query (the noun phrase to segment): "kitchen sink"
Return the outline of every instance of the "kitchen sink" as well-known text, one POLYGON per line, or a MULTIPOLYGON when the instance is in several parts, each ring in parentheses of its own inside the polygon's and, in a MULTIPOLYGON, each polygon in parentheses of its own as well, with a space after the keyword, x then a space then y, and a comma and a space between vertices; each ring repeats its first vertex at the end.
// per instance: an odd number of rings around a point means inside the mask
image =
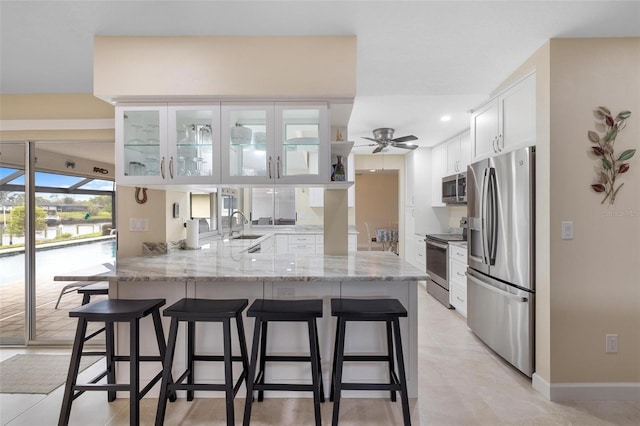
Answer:
POLYGON ((234 239, 257 239, 262 237, 264 235, 247 234, 243 234, 245 235, 239 235, 231 238, 234 239))

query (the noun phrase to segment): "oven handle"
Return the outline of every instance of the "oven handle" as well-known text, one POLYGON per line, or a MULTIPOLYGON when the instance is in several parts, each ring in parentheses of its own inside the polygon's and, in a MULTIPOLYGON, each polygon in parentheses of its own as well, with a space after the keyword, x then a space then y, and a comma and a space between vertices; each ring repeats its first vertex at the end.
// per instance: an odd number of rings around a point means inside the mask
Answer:
POLYGON ((425 239, 424 241, 425 241, 427 245, 431 245, 436 247, 439 248, 446 250, 448 249, 448 244, 443 244, 436 242, 432 241, 434 240, 425 239))

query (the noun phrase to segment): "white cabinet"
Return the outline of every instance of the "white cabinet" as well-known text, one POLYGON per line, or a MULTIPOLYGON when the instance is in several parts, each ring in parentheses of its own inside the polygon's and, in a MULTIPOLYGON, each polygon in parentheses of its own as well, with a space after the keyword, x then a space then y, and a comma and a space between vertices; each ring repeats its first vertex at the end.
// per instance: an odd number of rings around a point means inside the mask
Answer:
POLYGON ((458 135, 446 142, 447 150, 447 170, 446 175, 449 175, 466 172, 467 167, 471 161, 471 141, 470 130, 458 135))
POLYGON ((405 156, 405 205, 410 206, 414 206, 416 201, 414 192, 416 178, 415 174, 416 150, 408 152, 405 156))
POLYGON ((203 105, 195 106, 169 105, 168 110, 169 176, 173 183, 211 183, 220 181, 220 105, 203 105))
POLYGON ((426 273, 426 245, 425 240, 424 242, 425 237, 416 235, 414 238, 414 245, 415 249, 413 261, 412 263, 419 269, 425 273, 426 273))
POLYGON ((447 148, 446 144, 441 144, 433 148, 432 153, 432 194, 431 205, 434 207, 443 207, 446 205, 442 201, 442 177, 446 175, 447 159, 447 148))
MULTIPOLYGON (((346 174, 347 182, 353 182, 355 176, 353 156, 350 155, 354 142, 332 141, 331 144, 331 158, 332 165, 336 164, 338 155, 342 155, 344 165, 346 169, 346 174)), ((324 188, 318 187, 309 187, 309 207, 324 207, 324 188)), ((348 207, 355 207, 355 188, 352 184, 348 189, 348 207)), ((333 181, 326 186, 330 189, 333 185, 342 185, 346 182, 337 182, 333 181)))
POLYGON ((525 146, 535 145, 536 104, 535 97, 535 73, 532 73, 502 93, 474 111, 471 117, 471 137, 474 161, 506 152, 525 146))
POLYGON ((169 173, 168 164, 169 160, 167 126, 167 105, 129 105, 116 107, 115 116, 116 157, 115 161, 116 171, 116 179, 119 184, 161 184, 166 182, 169 173))
POLYGON ((466 281, 467 257, 467 249, 453 244, 449 244, 449 283, 450 291, 449 295, 450 303, 460 314, 466 318, 467 314, 467 285, 466 281))
POLYGON ((283 184, 328 183, 330 174, 329 145, 329 128, 326 104, 302 104, 267 103, 263 104, 222 104, 222 134, 221 138, 222 182, 229 184, 283 184))
POLYGON ((184 106, 167 104, 143 105, 131 105, 123 104, 116 107, 116 178, 118 183, 140 185, 153 184, 200 183, 216 183, 220 178, 219 136, 220 132, 220 105, 196 105, 184 106))
MULTIPOLYGON (((276 235, 276 253, 281 254, 293 253, 295 254, 324 253, 324 235, 320 234, 290 234, 288 235, 276 235)), ((348 235, 348 251, 357 251, 357 235, 348 235)))

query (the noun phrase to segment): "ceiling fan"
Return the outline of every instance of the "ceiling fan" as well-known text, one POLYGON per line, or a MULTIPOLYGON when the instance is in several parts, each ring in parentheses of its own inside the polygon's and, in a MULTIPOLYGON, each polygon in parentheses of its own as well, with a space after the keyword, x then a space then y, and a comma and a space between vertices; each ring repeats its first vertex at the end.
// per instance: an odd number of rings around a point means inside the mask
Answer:
MULTIPOLYGON (((364 137, 363 138, 377 143, 377 147, 373 150, 373 154, 383 151, 383 149, 389 146, 397 148, 408 149, 412 150, 418 148, 417 144, 407 143, 418 139, 415 135, 411 135, 395 138, 393 138, 394 132, 394 128, 378 128, 372 131, 374 138, 364 137)), ((370 144, 367 146, 375 146, 375 144, 370 144)))

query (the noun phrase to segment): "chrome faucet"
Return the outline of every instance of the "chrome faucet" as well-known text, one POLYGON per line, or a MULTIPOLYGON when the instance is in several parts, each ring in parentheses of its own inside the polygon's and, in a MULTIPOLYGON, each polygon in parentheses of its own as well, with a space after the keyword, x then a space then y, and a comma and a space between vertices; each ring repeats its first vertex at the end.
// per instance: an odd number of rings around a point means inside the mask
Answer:
POLYGON ((242 231, 244 231, 244 224, 248 222, 245 216, 241 211, 237 210, 230 215, 229 220, 230 229, 229 232, 229 237, 231 240, 233 232, 233 217, 237 214, 239 214, 242 218, 242 231))

